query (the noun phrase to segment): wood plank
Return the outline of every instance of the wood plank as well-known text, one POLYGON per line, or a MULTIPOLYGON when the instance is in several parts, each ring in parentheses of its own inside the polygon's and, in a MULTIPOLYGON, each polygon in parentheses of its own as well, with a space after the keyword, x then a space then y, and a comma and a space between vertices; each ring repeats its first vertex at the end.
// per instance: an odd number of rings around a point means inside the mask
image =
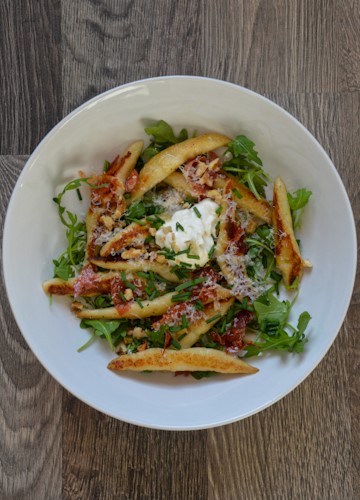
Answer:
POLYGON ((232 81, 250 88, 261 93, 280 91, 287 92, 328 92, 338 90, 338 69, 340 57, 339 41, 342 29, 338 21, 339 4, 338 0, 297 0, 293 1, 281 0, 274 1, 262 0, 245 1, 225 0, 221 2, 202 2, 202 20, 201 25, 202 41, 201 56, 199 60, 202 74, 232 81))
POLYGON ((2 70, 2 76, 0 80, 0 89, 2 108, 0 116, 0 154, 27 154, 31 152, 43 137, 59 120, 61 116, 61 62, 60 39, 60 0, 21 1, 3 0, 0 4, 0 63, 2 70))
MULTIPOLYGON (((360 278, 358 271, 353 299, 344 325, 335 343, 321 364, 303 384, 279 403, 260 414, 231 426, 209 431, 208 455, 210 459, 208 463, 211 498, 216 499, 221 498, 226 487, 228 499, 239 498, 239 490, 244 498, 261 498, 265 491, 268 499, 289 498, 358 498, 360 494, 358 472, 360 468, 359 452, 360 446, 359 351, 358 340, 360 332, 359 302, 360 278), (223 472, 220 477, 213 473, 221 467, 223 472), (233 470, 241 471, 232 475, 233 470)), ((360 175, 358 164, 360 149, 358 141, 359 126, 357 122, 360 103, 360 93, 330 95, 318 94, 295 95, 278 93, 270 96, 300 119, 318 138, 329 153, 343 177, 356 214, 357 227, 359 228, 359 195, 360 175)))
MULTIPOLYGON (((48 499, 60 499, 62 486, 61 469, 61 388, 46 372, 29 349, 16 324, 6 297, 2 273, 2 260, 0 255, 1 276, 0 289, 2 300, 0 306, 0 376, 2 381, 0 387, 0 441, 1 445, 0 492, 0 499, 21 499, 25 498, 48 499)), ((0 238, 1 240, 4 217, 9 197, 15 182, 27 158, 23 156, 2 156, 0 160, 0 183, 1 187, 0 208, 0 238)))
POLYGON ((106 416, 85 405, 64 391, 63 444, 63 467, 64 487, 63 498, 69 500, 86 498, 151 499, 197 500, 207 498, 207 476, 205 464, 206 458, 206 431, 201 431, 180 433, 160 431, 142 428, 127 424, 106 416))
POLYGON ((192 74, 198 70, 194 63, 199 43, 199 14, 200 4, 191 0, 184 0, 180 2, 170 2, 163 0, 148 2, 141 0, 125 0, 121 2, 110 0, 105 2, 62 0, 63 71, 62 75, 64 98, 63 110, 65 115, 82 103, 99 93, 127 82, 149 77, 173 74, 192 74))

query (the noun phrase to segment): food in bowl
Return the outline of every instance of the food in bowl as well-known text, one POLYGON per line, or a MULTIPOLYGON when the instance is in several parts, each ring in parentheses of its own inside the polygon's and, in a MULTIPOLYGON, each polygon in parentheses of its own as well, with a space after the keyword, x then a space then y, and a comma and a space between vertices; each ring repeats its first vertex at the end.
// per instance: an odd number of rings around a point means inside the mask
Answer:
POLYGON ((142 141, 136 141, 110 163, 106 161, 102 173, 88 176, 84 174, 67 184, 54 200, 66 230, 68 245, 64 253, 54 261, 54 277, 43 284, 44 291, 51 295, 70 295, 72 312, 81 320, 80 327, 91 329, 92 335, 82 350, 99 337, 106 339, 110 348, 119 355, 107 365, 111 370, 160 371, 191 373, 197 378, 218 373, 252 374, 259 371, 244 360, 270 350, 302 352, 307 341, 304 334, 311 317, 307 311, 301 313, 295 326, 288 323, 289 313, 298 293, 303 271, 312 264, 302 257, 294 231, 301 223, 301 217, 311 193, 305 187, 289 194, 280 176, 275 179, 271 204, 267 199, 270 182, 253 142, 242 134, 232 139, 216 132, 190 136, 185 128, 176 136, 170 125, 161 120, 145 130, 153 139, 144 150, 142 141), (63 195, 69 191, 76 191, 80 199, 82 185, 90 189, 90 204, 84 222, 63 206, 63 195), (279 299, 279 291, 282 286, 295 295, 292 301, 279 299))

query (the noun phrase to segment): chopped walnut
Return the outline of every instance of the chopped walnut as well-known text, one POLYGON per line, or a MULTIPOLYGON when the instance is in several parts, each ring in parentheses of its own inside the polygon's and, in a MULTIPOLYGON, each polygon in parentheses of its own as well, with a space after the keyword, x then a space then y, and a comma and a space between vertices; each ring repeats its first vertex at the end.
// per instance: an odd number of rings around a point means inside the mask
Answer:
POLYGON ((207 170, 208 166, 206 163, 202 162, 200 162, 198 168, 197 166, 196 174, 198 177, 202 177, 206 170, 207 170))
POLYGON ((143 254, 143 250, 142 249, 138 249, 133 248, 123 251, 121 255, 122 259, 128 260, 129 259, 134 259, 139 257, 143 254))
POLYGON ((206 184, 207 186, 212 187, 214 182, 213 177, 210 176, 208 171, 207 170, 201 178, 200 177, 199 183, 202 185, 206 184))
POLYGON ((145 331, 141 328, 139 327, 135 327, 134 329, 129 331, 128 334, 137 339, 139 339, 143 338, 147 336, 145 331))
POLYGON ((110 216, 102 215, 99 219, 102 224, 110 231, 114 228, 115 223, 114 221, 110 216))
POLYGON ((120 344, 115 348, 115 352, 119 354, 120 353, 125 353, 126 351, 126 344, 125 346, 124 342, 120 342, 120 344))
POLYGON ((71 308, 72 312, 76 312, 75 313, 80 311, 83 310, 84 306, 83 304, 77 301, 75 301, 71 304, 71 308))
POLYGON ((208 197, 213 199, 216 203, 221 204, 222 198, 222 197, 219 191, 215 189, 211 190, 209 190, 207 194, 208 197))
POLYGON ((218 170, 220 166, 220 162, 219 158, 215 158, 208 166, 208 170, 213 171, 214 171, 218 170))
POLYGON ((125 288, 124 295, 127 301, 129 301, 133 299, 133 291, 129 288, 127 288, 126 290, 125 288))

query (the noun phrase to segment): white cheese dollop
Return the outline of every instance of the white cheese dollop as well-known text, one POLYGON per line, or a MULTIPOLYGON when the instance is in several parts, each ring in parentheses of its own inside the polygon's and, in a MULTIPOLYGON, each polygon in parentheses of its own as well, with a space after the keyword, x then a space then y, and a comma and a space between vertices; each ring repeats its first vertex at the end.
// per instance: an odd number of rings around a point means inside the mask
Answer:
POLYGON ((179 263, 184 262, 190 264, 194 268, 197 266, 203 266, 210 260, 208 255, 214 244, 215 228, 218 218, 216 211, 220 206, 210 199, 206 199, 189 208, 180 210, 174 213, 156 233, 156 244, 163 248, 165 247, 176 252, 180 252, 189 248, 190 252, 175 256, 175 263, 179 263), (199 259, 189 258, 187 254, 198 256, 199 259))

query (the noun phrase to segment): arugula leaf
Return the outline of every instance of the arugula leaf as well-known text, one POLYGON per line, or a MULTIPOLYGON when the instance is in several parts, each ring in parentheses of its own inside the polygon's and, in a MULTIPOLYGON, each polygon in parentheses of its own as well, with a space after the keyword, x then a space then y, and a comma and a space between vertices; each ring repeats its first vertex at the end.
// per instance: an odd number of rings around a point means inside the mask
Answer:
POLYGON ((307 204, 312 193, 312 192, 305 188, 301 188, 296 191, 292 194, 288 193, 288 200, 291 211, 294 229, 301 227, 301 221, 304 211, 305 207, 307 204))
POLYGON ((225 160, 223 164, 223 169, 237 177, 239 181, 246 185, 259 200, 264 194, 264 187, 268 184, 269 177, 264 171, 262 167, 262 161, 255 149, 255 145, 250 139, 243 135, 238 135, 235 139, 230 142, 224 156, 226 159, 228 155, 232 156, 230 160, 225 160))
POLYGON ((160 120, 159 122, 154 125, 150 127, 145 127, 145 132, 149 135, 153 137, 153 142, 158 145, 164 145, 175 144, 183 141, 188 138, 188 134, 186 129, 182 129, 178 137, 176 137, 171 126, 166 122, 164 120, 160 120))
POLYGON ((188 133, 186 129, 182 129, 178 137, 176 137, 172 128, 168 123, 163 120, 161 120, 154 125, 146 128, 145 127, 145 131, 148 135, 152 136, 152 140, 150 144, 143 152, 141 156, 143 163, 146 163, 149 159, 157 154, 164 149, 172 145, 183 141, 188 138, 188 133))
POLYGON ((58 258, 53 260, 54 268, 54 277, 58 277, 65 280, 75 276, 75 270, 81 268, 85 256, 86 238, 86 226, 84 222, 78 220, 77 216, 65 208, 62 204, 62 198, 67 191, 75 190, 78 192, 79 186, 83 183, 89 184, 87 178, 81 178, 69 182, 64 188, 53 200, 57 204, 59 216, 61 221, 66 228, 67 248, 58 258))
POLYGON ((287 321, 291 307, 290 301, 280 301, 271 293, 266 293, 254 302, 254 307, 259 325, 261 331, 265 332, 277 330, 285 325, 287 321))
POLYGON ((288 301, 280 301, 269 291, 254 302, 254 306, 257 317, 258 327, 256 341, 248 343, 244 349, 246 352, 245 357, 255 356, 262 352, 269 350, 276 350, 300 353, 303 352, 305 344, 308 340, 305 335, 305 331, 311 318, 310 314, 306 311, 301 313, 298 319, 297 328, 295 328, 287 322, 290 310, 292 306, 288 301))
POLYGON ((255 143, 253 142, 244 135, 238 135, 235 139, 230 142, 228 146, 229 151, 234 155, 234 157, 242 156, 248 160, 249 162, 253 162, 261 166, 263 165, 261 160, 259 157, 258 153, 255 149, 255 143))
POLYGON ((94 335, 101 337, 106 338, 110 348, 112 351, 115 349, 112 337, 112 335, 119 327, 121 323, 121 320, 95 320, 83 319, 80 324, 80 328, 92 328, 94 331, 94 335))

